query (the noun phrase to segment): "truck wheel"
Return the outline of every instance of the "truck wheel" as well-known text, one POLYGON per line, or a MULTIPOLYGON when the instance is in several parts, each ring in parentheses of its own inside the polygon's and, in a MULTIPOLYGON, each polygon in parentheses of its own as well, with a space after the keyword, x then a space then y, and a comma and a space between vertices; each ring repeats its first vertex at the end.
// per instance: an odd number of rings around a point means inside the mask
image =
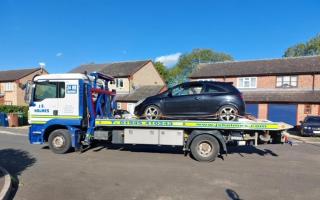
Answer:
POLYGON ((203 162, 201 161, 208 162, 214 161, 218 154, 220 150, 220 146, 219 143, 216 138, 207 134, 203 134, 205 135, 200 135, 198 136, 194 139, 193 140, 190 147, 192 156, 198 161, 203 162))
POLYGON ((71 147, 71 137, 69 131, 65 129, 58 129, 54 131, 49 135, 48 141, 50 149, 55 153, 59 154, 63 154, 69 151, 71 147))

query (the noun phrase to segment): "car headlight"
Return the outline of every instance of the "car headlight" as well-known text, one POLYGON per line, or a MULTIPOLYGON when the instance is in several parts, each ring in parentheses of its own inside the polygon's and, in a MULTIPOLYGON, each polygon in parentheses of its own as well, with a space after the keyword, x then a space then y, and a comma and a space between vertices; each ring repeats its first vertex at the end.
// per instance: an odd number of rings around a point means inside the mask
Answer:
POLYGON ((304 129, 309 129, 310 131, 311 127, 304 127, 304 129))
POLYGON ((136 106, 137 106, 142 103, 145 99, 141 99, 143 100, 139 100, 136 104, 136 106))

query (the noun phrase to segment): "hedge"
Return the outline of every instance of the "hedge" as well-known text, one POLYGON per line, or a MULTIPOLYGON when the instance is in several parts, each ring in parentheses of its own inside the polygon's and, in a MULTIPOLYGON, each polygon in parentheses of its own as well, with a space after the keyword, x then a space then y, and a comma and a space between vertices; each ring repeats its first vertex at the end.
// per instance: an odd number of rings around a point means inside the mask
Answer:
POLYGON ((3 112, 8 114, 9 113, 23 113, 23 117, 26 118, 28 117, 28 106, 22 106, 6 105, 0 105, 0 112, 3 112))

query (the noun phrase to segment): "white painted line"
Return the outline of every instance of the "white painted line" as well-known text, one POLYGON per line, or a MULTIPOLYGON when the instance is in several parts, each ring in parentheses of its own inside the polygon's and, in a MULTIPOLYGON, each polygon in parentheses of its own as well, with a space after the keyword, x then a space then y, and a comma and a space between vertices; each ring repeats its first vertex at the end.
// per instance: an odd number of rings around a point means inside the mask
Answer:
POLYGON ((0 167, 0 170, 4 176, 4 185, 2 189, 1 191, 0 189, 0 199, 4 200, 9 198, 7 197, 9 196, 12 184, 11 183, 11 178, 9 174, 4 168, 0 167))
POLYGON ((0 130, 0 134, 14 135, 21 136, 27 136, 27 134, 15 133, 13 132, 0 130))

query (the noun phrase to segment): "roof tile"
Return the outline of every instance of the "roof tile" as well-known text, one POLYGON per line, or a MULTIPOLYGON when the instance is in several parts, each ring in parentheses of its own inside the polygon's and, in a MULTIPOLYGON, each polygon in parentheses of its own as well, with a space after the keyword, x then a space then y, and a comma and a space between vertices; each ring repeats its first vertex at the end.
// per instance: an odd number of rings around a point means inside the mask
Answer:
POLYGON ((199 64, 197 70, 191 74, 190 78, 230 77, 245 76, 261 76, 270 75, 293 74, 303 74, 320 73, 320 56, 307 56, 303 57, 287 58, 264 60, 244 61, 231 61, 207 64, 199 64))

